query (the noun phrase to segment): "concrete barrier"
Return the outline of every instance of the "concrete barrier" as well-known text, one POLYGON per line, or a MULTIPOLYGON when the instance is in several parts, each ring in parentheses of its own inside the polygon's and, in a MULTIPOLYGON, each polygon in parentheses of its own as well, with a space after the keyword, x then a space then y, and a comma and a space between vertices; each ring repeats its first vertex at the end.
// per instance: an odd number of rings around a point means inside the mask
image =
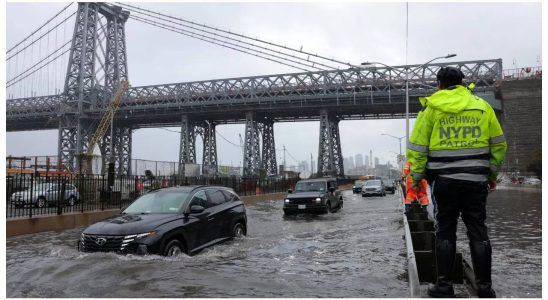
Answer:
MULTIPOLYGON (((36 216, 32 218, 20 218, 8 219, 6 222, 6 233, 7 237, 49 231, 56 231, 76 228, 89 225, 106 218, 113 216, 121 211, 118 209, 109 209, 111 210, 97 211, 89 211, 82 213, 70 213, 59 215, 54 215, 36 216)), ((287 193, 273 193, 271 194, 265 194, 250 196, 242 196, 241 198, 245 205, 267 200, 280 200, 284 198, 287 193)))

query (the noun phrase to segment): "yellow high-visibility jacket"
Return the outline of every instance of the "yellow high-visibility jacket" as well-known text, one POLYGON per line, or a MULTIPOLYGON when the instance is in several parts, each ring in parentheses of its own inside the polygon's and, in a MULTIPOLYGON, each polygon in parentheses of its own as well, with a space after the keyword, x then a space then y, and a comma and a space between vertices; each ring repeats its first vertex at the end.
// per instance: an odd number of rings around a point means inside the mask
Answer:
POLYGON ((483 182, 497 179, 498 169, 502 164, 506 154, 507 146, 502 130, 493 109, 485 100, 472 94, 473 84, 468 88, 461 85, 457 85, 447 89, 439 90, 429 97, 420 98, 423 109, 419 114, 408 143, 407 157, 411 164, 411 174, 414 182, 418 182, 427 175, 431 178, 442 177, 475 182, 483 182))

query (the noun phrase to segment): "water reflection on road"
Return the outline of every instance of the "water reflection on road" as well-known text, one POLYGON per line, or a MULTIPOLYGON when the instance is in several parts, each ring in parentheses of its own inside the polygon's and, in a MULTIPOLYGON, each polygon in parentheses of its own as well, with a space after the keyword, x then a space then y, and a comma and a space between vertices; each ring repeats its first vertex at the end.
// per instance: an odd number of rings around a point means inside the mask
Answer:
MULTIPOLYGON (((503 187, 498 188, 496 192, 489 195, 487 203, 487 223, 493 250, 493 265, 492 278, 494 287, 498 297, 542 297, 542 208, 541 189, 522 187, 503 187)), ((458 244, 465 256, 470 261, 468 244, 465 227, 460 221, 459 225, 458 244)))
MULTIPOLYGON (((76 252, 74 248, 80 229, 15 237, 7 239, 7 297, 405 297, 409 295, 406 275, 405 244, 402 236, 400 199, 394 196, 363 198, 348 191, 344 193, 345 207, 339 212, 331 215, 283 217, 280 201, 265 201, 247 205, 249 225, 248 237, 212 247, 193 257, 184 256, 172 259, 155 256, 123 256, 112 254, 83 254, 76 252)), ((493 249, 493 277, 494 287, 499 297, 542 297, 542 245, 541 232, 542 206, 540 189, 511 189, 500 187, 498 191, 488 197, 488 223, 493 249)), ((463 223, 459 222, 458 246, 469 260, 468 244, 463 223)))
POLYGON ((212 247, 193 257, 182 256, 172 259, 155 256, 142 257, 130 255, 124 256, 100 253, 84 254, 76 252, 74 248, 80 230, 70 230, 15 237, 7 239, 7 297, 368 297, 408 297, 406 277, 405 243, 402 239, 401 205, 397 196, 363 198, 346 190, 345 195, 345 207, 337 213, 317 216, 300 215, 288 218, 282 216, 282 201, 266 201, 247 205, 249 233, 247 237, 212 247))

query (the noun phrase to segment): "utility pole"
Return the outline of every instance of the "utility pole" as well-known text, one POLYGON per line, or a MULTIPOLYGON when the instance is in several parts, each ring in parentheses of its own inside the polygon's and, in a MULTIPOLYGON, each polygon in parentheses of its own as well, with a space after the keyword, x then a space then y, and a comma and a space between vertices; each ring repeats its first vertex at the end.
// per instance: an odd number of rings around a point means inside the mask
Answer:
POLYGON ((311 170, 311 175, 315 174, 314 173, 314 169, 313 158, 312 153, 310 153, 310 160, 311 158, 310 162, 311 170))
POLYGON ((284 170, 288 169, 287 168, 286 163, 286 149, 285 145, 283 146, 284 152, 284 170))

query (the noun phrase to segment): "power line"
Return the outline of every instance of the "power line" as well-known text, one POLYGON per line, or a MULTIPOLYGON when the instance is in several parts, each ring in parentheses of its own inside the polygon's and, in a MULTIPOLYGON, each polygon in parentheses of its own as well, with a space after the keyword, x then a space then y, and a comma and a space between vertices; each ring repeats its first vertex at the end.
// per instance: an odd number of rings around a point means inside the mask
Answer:
POLYGON ((6 54, 7 54, 13 50, 18 46, 34 35, 36 33, 43 28, 54 19, 59 15, 64 12, 67 8, 71 6, 73 3, 71 2, 55 15, 47 21, 41 26, 25 38, 7 51, 6 54))
MULTIPOLYGON (((163 18, 129 8, 125 7, 127 9, 132 12, 148 16, 160 20, 178 25, 193 30, 220 37, 240 43, 254 47, 286 56, 307 62, 312 63, 310 67, 314 67, 320 70, 324 70, 313 65, 317 65, 325 67, 329 69, 336 69, 335 67, 314 61, 297 56, 258 45, 244 41, 240 39, 235 38, 222 34, 198 28, 178 22, 176 22, 163 18)), ((275 57, 289 60, 289 59, 276 56, 275 57)), ((268 53, 264 53, 268 55, 274 56, 275 55, 268 53)), ((257 51, 259 50, 253 49, 249 49, 253 51, 257 51)), ((240 45, 236 46, 244 47, 240 45)), ((162 14, 156 13, 158 15, 162 14)), ((295 63, 300 63, 299 61, 295 63)))
POLYGON ((340 64, 349 66, 353 68, 359 67, 347 62, 342 62, 342 61, 312 53, 306 51, 302 51, 302 47, 300 50, 270 42, 256 38, 249 37, 242 34, 235 33, 217 28, 212 27, 204 24, 200 24, 180 18, 175 17, 161 13, 152 11, 144 8, 139 7, 124 3, 117 2, 118 5, 127 6, 134 8, 163 16, 169 18, 177 20, 197 26, 200 26, 209 29, 214 30, 228 34, 251 40, 273 46, 296 52, 307 55, 315 57, 340 64))
POLYGON ((252 53, 219 43, 202 38, 194 36, 194 34, 187 34, 179 31, 183 29, 174 29, 163 26, 157 22, 145 19, 139 17, 133 16, 129 17, 135 20, 168 30, 184 35, 188 36, 204 41, 221 46, 241 52, 272 61, 281 64, 291 67, 299 69, 306 72, 310 72, 310 70, 299 67, 286 63, 260 55, 252 53))
MULTIPOLYGON (((166 26, 173 29, 182 31, 181 34, 185 34, 186 33, 207 39, 210 39, 214 41, 218 41, 219 43, 223 43, 237 47, 247 50, 252 51, 280 59, 288 61, 302 65, 308 67, 316 68, 316 69, 324 71, 325 69, 320 68, 314 66, 314 63, 311 65, 279 56, 254 49, 229 42, 220 40, 214 37, 211 37, 197 33, 192 32, 184 29, 177 28, 173 26, 162 23, 157 23, 166 26)), ((132 16, 132 18, 140 18, 144 20, 151 20, 142 17, 132 16)), ((230 48, 236 50, 238 49, 230 48)), ((150 21, 153 22, 155 21, 150 21)), ((193 37, 195 36, 190 36, 193 37)))

